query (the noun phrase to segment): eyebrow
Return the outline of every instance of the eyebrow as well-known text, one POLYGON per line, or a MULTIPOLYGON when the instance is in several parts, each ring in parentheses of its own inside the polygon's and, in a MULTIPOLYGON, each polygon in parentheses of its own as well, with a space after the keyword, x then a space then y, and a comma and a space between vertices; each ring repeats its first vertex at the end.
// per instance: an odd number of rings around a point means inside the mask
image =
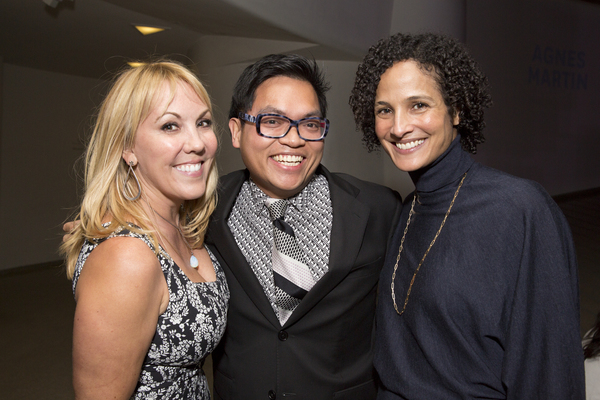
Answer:
MULTIPOLYGON (((434 102, 434 99, 432 97, 422 94, 424 95, 417 95, 411 96, 403 100, 405 102, 421 101, 423 100, 431 102, 434 102)), ((391 106, 391 102, 390 104, 389 102, 382 100, 375 102, 375 106, 391 106)))
POLYGON ((207 107, 198 117, 197 119, 199 119, 203 118, 208 114, 210 114, 210 111, 207 107))
POLYGON ((377 105, 390 106, 390 103, 389 103, 385 101, 379 101, 375 102, 376 107, 377 105))
POLYGON ((408 97, 407 100, 410 101, 425 100, 432 101, 435 99, 427 95, 423 94, 421 95, 416 95, 408 97))
MULTIPOLYGON (((286 113, 281 110, 271 106, 266 106, 258 111, 258 114, 271 113, 287 116, 286 113)), ((314 110, 311 112, 307 113, 302 117, 300 118, 316 117, 322 117, 320 110, 314 110)))
MULTIPOLYGON (((171 115, 175 117, 180 119, 181 117, 181 115, 176 112, 167 110, 167 111, 158 117, 157 118, 155 122, 157 122, 162 118, 167 115, 171 115)), ((207 108, 204 110, 203 110, 197 118, 198 119, 204 118, 207 115, 205 114, 210 114, 210 110, 207 108)))

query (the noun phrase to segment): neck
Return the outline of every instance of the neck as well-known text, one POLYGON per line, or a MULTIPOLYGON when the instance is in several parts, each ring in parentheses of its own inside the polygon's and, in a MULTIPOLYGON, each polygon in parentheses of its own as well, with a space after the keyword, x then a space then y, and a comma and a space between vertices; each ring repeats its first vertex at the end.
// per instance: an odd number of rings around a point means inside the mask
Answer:
MULTIPOLYGON (((172 207, 170 215, 172 221, 155 210, 145 198, 142 198, 151 212, 151 220, 156 230, 163 247, 167 250, 167 245, 178 255, 180 260, 178 263, 181 267, 190 265, 193 269, 198 267, 198 262, 194 255, 191 247, 180 228, 179 222, 179 213, 174 214, 174 210, 172 207), (190 256, 189 263, 183 255, 185 252, 190 256)), ((171 258, 173 258, 173 254, 171 254, 171 258)))
POLYGON ((474 161, 469 156, 466 152, 462 150, 460 139, 460 135, 457 136, 443 154, 442 154, 432 163, 418 170, 409 172, 410 177, 415 185, 417 191, 421 193, 434 191, 457 180, 470 168, 474 161))
POLYGON ((158 217, 163 222, 167 222, 175 226, 179 226, 179 211, 182 204, 168 203, 164 201, 159 201, 152 197, 154 196, 146 196, 142 195, 141 198, 144 209, 147 215, 154 215, 158 217))
POLYGON ((180 236, 180 225, 178 209, 174 207, 159 207, 153 206, 145 197, 141 197, 145 206, 144 208, 152 223, 157 231, 170 237, 180 236))

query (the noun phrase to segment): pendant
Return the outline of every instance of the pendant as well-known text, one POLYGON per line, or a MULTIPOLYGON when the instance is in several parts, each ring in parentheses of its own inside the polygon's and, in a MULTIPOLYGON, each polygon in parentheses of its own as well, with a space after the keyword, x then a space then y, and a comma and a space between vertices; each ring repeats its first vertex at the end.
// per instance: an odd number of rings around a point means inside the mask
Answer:
POLYGON ((199 264, 199 263, 196 257, 192 254, 190 258, 190 263, 191 267, 195 269, 198 268, 199 264))

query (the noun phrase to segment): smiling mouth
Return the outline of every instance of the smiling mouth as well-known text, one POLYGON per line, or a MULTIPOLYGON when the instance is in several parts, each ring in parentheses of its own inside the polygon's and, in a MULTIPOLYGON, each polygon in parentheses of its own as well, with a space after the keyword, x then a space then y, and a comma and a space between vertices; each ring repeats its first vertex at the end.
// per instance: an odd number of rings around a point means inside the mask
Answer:
POLYGON ((187 172, 196 172, 200 170, 202 165, 202 163, 199 163, 195 164, 188 164, 175 166, 178 171, 187 172))
POLYGON ((294 166, 298 165, 303 161, 304 157, 296 155, 276 155, 271 157, 273 160, 277 162, 286 166, 294 166))
POLYGON ((400 149, 404 150, 408 150, 418 146, 424 143, 425 139, 421 139, 406 143, 395 143, 395 146, 400 149))

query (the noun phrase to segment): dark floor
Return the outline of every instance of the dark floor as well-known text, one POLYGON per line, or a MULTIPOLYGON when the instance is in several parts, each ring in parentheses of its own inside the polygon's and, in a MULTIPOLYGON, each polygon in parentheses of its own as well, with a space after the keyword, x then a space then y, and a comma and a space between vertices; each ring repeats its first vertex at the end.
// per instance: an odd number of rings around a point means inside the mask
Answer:
POLYGON ((583 334, 593 326, 597 315, 600 311, 600 188, 573 195, 560 196, 555 199, 563 211, 568 220, 571 227, 577 253, 579 268, 580 292, 581 320, 581 327, 583 334))
MULTIPOLYGON (((7 400, 51 399, 66 400, 74 398, 71 386, 71 346, 74 305, 70 285, 61 268, 54 263, 0 272, 0 399, 7 400)), ((581 329, 583 333, 592 326, 600 309, 600 189, 569 196, 562 196, 556 199, 571 224, 579 261, 581 300, 581 329)))
MULTIPOLYGON (((0 400, 69 400, 74 399, 71 376, 72 371, 71 360, 72 324, 75 306, 71 289, 71 283, 66 277, 63 267, 58 262, 45 265, 38 265, 7 272, 0 272, 0 400)), ((212 365, 209 357, 205 366, 209 380, 212 380, 212 365)))
POLYGON ((8 400, 45 399, 74 399, 71 387, 71 358, 72 322, 74 310, 74 303, 70 288, 70 283, 60 268, 48 265, 0 275, 0 398, 8 400))

